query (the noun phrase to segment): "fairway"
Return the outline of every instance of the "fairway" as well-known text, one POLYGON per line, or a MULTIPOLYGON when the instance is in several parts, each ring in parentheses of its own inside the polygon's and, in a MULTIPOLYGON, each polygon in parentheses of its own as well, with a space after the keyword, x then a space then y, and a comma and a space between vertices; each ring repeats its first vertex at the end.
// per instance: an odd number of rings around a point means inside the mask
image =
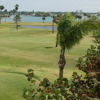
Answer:
MULTIPOLYGON (((56 36, 57 30, 53 35, 51 30, 26 28, 19 27, 19 28, 17 31, 14 22, 2 22, 0 26, 0 90, 0 100, 23 100, 22 96, 23 92, 23 88, 29 88, 30 82, 27 81, 27 79, 24 74, 27 73, 27 69, 31 68, 32 69, 34 70, 35 75, 35 79, 38 81, 42 80, 44 78, 49 78, 53 83, 53 80, 57 79, 59 75, 59 69, 58 64, 60 53, 60 46, 56 47, 58 48, 55 47, 56 43, 56 36)), ((92 33, 89 33, 89 35, 84 37, 81 41, 80 44, 76 45, 70 50, 68 51, 66 48, 65 54, 66 64, 64 70, 64 77, 68 78, 70 81, 73 71, 79 72, 77 73, 81 74, 85 74, 83 72, 79 70, 75 67, 76 63, 76 61, 78 58, 79 57, 86 53, 87 49, 89 48, 91 44, 95 44, 91 41, 93 40, 92 35, 92 33)), ((49 22, 47 23, 38 22, 40 23, 33 22, 35 23, 29 22, 20 22, 19 25, 28 25, 50 26, 53 24, 49 22)))

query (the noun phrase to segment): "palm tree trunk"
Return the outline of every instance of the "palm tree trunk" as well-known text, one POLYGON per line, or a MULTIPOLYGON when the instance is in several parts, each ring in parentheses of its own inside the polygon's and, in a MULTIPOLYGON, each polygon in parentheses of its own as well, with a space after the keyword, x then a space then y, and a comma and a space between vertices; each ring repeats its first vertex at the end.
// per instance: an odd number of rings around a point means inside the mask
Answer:
POLYGON ((61 46, 61 50, 60 59, 58 63, 59 67, 59 78, 63 78, 63 70, 66 63, 64 55, 65 53, 65 47, 63 46, 61 46))
POLYGON ((16 30, 18 30, 18 26, 17 19, 16 17, 16 30))
POLYGON ((57 43, 58 39, 58 34, 57 32, 56 44, 55 48, 56 47, 58 47, 58 41, 57 43))
POLYGON ((56 42, 56 46, 54 47, 58 47, 57 40, 56 42))
POLYGON ((0 17, 0 25, 1 23, 1 15, 0 17))
POLYGON ((52 33, 54 33, 54 21, 52 24, 52 33))
POLYGON ((18 23, 16 21, 16 30, 18 30, 18 23))
POLYGON ((17 26, 17 31, 18 29, 18 24, 17 26))
POLYGON ((1 23, 1 17, 0 19, 0 25, 1 23))
POLYGON ((6 21, 6 16, 5 18, 5 23, 6 21))

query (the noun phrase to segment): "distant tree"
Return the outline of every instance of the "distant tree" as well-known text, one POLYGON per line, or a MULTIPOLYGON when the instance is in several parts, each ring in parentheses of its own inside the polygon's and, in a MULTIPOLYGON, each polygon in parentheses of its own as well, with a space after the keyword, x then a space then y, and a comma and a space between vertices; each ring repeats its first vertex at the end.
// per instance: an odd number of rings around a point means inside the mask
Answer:
POLYGON ((75 12, 71 12, 71 15, 74 16, 77 14, 75 12))
POLYGON ((16 28, 18 31, 18 22, 22 21, 21 20, 20 14, 16 14, 14 18, 15 19, 13 19, 16 24, 16 28))
POLYGON ((82 19, 82 16, 80 15, 77 16, 78 19, 82 19))
POLYGON ((82 19, 82 16, 77 14, 76 16, 75 14, 75 18, 77 22, 77 19, 82 19))
POLYGON ((84 13, 84 20, 85 18, 88 14, 86 13, 84 13))
POLYGON ((19 6, 17 3, 15 6, 15 10, 17 11, 19 6))
POLYGON ((42 19, 44 24, 45 17, 43 15, 42 19))
POLYGON ((19 5, 17 3, 15 6, 15 9, 13 9, 13 12, 15 15, 14 19, 13 19, 16 24, 16 28, 18 31, 18 22, 22 21, 21 20, 20 14, 18 13, 17 12, 19 5))
POLYGON ((47 15, 45 14, 43 14, 43 17, 47 17, 47 15))
POLYGON ((45 18, 46 20, 47 15, 45 14, 44 13, 42 19, 44 24, 44 22, 45 18))
POLYGON ((92 16, 89 14, 87 14, 87 17, 90 18, 92 16))
POLYGON ((14 13, 12 14, 16 14, 16 10, 14 8, 12 12, 14 13))
POLYGON ((56 23, 57 24, 61 16, 59 15, 55 16, 52 16, 53 20, 52 21, 52 33, 54 33, 54 23, 56 23))
POLYGON ((5 16, 4 14, 5 20, 6 23, 7 12, 7 9, 5 9, 4 12, 5 16))
MULTIPOLYGON (((4 7, 3 5, 0 5, 0 9, 1 11, 5 8, 4 7)), ((1 23, 1 19, 3 15, 1 13, 0 15, 0 25, 1 23)))

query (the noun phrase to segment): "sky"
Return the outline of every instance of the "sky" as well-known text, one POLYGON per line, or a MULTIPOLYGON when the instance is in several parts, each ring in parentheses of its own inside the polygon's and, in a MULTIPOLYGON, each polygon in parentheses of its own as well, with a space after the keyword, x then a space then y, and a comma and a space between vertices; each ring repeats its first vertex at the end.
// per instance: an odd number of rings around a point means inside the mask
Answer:
POLYGON ((57 11, 64 12, 70 12, 74 11, 75 12, 77 10, 82 10, 84 12, 96 12, 100 11, 100 0, 0 0, 0 5, 3 5, 5 8, 6 9, 9 11, 14 9, 14 7, 17 3, 19 6, 19 10, 17 11, 33 11, 34 9, 35 13, 37 11, 46 11, 44 12, 52 11, 57 12, 55 11, 59 12, 57 11))

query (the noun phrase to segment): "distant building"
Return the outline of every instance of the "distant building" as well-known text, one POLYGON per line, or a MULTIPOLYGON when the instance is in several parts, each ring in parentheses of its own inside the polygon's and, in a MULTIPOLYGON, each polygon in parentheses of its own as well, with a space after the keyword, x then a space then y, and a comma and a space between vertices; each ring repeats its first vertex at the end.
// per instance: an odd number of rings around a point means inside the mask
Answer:
POLYGON ((82 12, 84 11, 80 10, 80 14, 84 13, 82 12))
POLYGON ((79 10, 76 10, 76 13, 79 13, 79 10))

